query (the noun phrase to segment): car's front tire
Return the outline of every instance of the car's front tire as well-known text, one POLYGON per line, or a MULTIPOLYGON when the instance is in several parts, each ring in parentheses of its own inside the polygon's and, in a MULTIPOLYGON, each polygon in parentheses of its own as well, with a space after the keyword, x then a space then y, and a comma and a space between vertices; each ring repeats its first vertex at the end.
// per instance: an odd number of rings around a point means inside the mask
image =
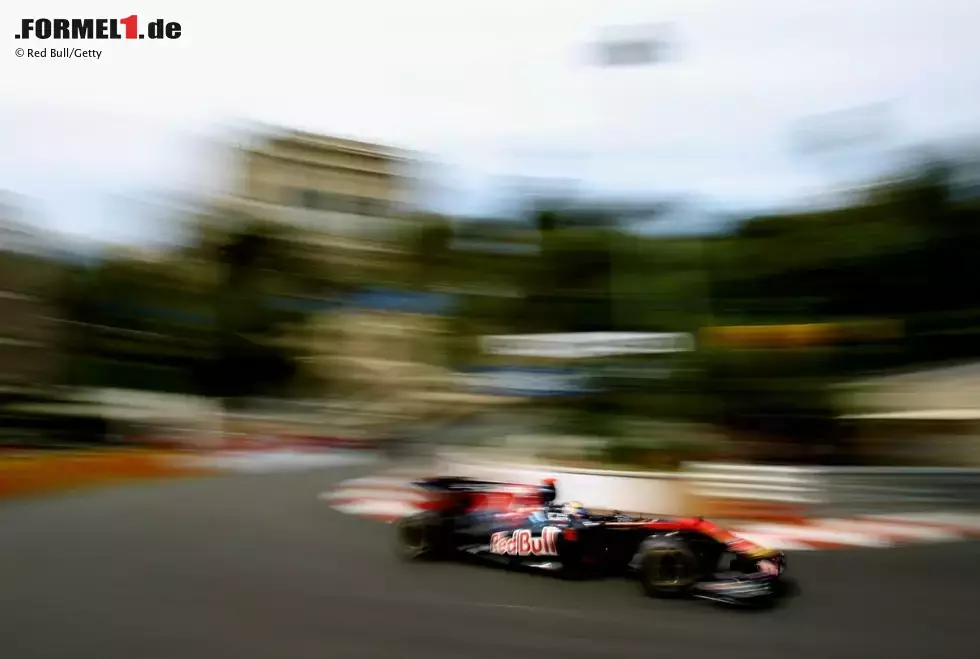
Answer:
POLYGON ((650 538, 641 545, 638 569, 639 580, 644 593, 651 597, 674 597, 687 594, 700 577, 700 567, 696 556, 684 542, 673 538, 650 538))

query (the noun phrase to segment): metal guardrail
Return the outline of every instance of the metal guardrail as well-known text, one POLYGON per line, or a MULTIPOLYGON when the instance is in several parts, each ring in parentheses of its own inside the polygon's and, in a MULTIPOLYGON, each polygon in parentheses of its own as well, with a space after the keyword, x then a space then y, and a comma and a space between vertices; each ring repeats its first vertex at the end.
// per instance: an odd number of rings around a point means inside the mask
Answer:
POLYGON ((910 468, 891 468, 867 469, 846 467, 823 469, 826 492, 826 506, 837 514, 853 514, 882 511, 886 512, 970 508, 980 507, 980 469, 910 468))
POLYGON ((806 506, 818 506, 825 503, 825 488, 822 480, 819 476, 804 468, 759 466, 721 463, 687 463, 684 468, 685 479, 690 483, 692 495, 711 499, 759 501, 785 503, 806 506))
MULTIPOLYGON (((684 478, 684 474, 677 472, 655 472, 599 469, 580 467, 551 465, 546 463, 522 462, 515 461, 523 456, 510 455, 510 460, 491 459, 489 456, 483 459, 478 452, 470 451, 466 453, 458 452, 442 452, 439 456, 441 463, 448 466, 467 465, 485 467, 502 470, 523 471, 540 471, 545 470, 554 474, 559 477, 563 474, 572 474, 603 477, 657 480, 679 480, 684 478)), ((495 458, 499 457, 495 454, 491 454, 495 458)))
MULTIPOLYGON (((901 468, 763 466, 728 463, 687 463, 680 472, 670 473, 635 471, 618 471, 557 466, 526 461, 524 455, 511 453, 508 460, 502 456, 499 449, 483 453, 472 450, 464 452, 442 451, 439 460, 445 468, 456 467, 493 469, 497 473, 521 474, 547 472, 577 480, 571 484, 580 489, 586 486, 581 477, 590 478, 588 487, 598 487, 597 477, 602 481, 615 482, 617 500, 636 499, 650 505, 648 481, 672 482, 683 486, 687 494, 715 504, 709 508, 726 510, 733 516, 756 516, 779 515, 833 517, 881 514, 948 511, 980 508, 980 469, 915 467, 901 468)), ((588 499, 584 491, 578 498, 588 499)))
POLYGON ((718 500, 791 504, 798 507, 807 514, 822 515, 850 515, 980 507, 980 469, 912 467, 906 468, 882 467, 796 467, 762 466, 716 463, 693 463, 685 466, 685 475, 695 496, 718 500))

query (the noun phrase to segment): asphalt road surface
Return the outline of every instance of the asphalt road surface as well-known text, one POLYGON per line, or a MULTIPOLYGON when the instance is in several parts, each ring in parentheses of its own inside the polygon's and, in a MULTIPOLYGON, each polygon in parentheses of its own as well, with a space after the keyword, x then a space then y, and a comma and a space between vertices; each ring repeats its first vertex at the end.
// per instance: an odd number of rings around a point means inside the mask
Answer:
POLYGON ((474 566, 447 564, 402 564, 392 557, 388 526, 338 513, 315 497, 335 482, 369 471, 362 467, 293 474, 227 476, 134 486, 0 504, 0 658, 187 659, 491 658, 526 656, 573 658, 659 656, 804 659, 934 659, 980 657, 980 543, 965 543, 876 550, 792 553, 789 564, 803 592, 780 609, 766 612, 733 611, 702 602, 659 601, 642 598, 634 584, 617 580, 577 583, 474 566))

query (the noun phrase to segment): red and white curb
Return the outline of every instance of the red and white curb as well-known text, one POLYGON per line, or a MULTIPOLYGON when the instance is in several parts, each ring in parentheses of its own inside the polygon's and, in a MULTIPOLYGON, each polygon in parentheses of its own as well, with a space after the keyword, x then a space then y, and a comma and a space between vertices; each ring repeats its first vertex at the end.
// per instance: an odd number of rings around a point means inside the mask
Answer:
POLYGON ((759 544, 785 550, 810 550, 867 547, 872 548, 886 548, 909 544, 953 542, 980 537, 980 514, 953 514, 937 512, 905 515, 874 515, 843 518, 815 518, 795 523, 750 523, 738 524, 733 527, 733 532, 759 544))
POLYGON ((343 513, 389 522, 412 514, 417 511, 417 503, 423 499, 424 495, 419 488, 412 485, 411 480, 419 478, 425 478, 425 474, 416 471, 392 470, 380 475, 353 479, 342 483, 332 490, 320 494, 319 498, 326 501, 335 509, 343 513))
POLYGON ((311 450, 270 448, 265 450, 216 451, 194 455, 182 456, 175 459, 182 465, 194 468, 241 473, 271 473, 363 465, 375 462, 376 458, 368 452, 344 449, 324 450, 311 450))
MULTIPOLYGON (((795 523, 735 523, 730 528, 734 533, 756 543, 776 549, 802 551, 849 548, 885 548, 908 544, 951 542, 980 538, 980 514, 935 512, 886 515, 857 516, 844 518, 815 518, 795 523)), ((322 493, 319 498, 326 501, 335 509, 343 513, 389 522, 414 513, 424 495, 410 483, 411 479, 424 477, 423 473, 400 470, 373 476, 345 481, 332 490, 322 493)))

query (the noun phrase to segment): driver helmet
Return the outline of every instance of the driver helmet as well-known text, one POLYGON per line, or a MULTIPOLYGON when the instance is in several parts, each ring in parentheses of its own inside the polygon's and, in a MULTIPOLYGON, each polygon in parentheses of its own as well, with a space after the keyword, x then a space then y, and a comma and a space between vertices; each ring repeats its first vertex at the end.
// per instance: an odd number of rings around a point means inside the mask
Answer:
POLYGON ((571 517, 584 517, 588 516, 588 512, 584 505, 579 502, 566 502, 561 511, 571 517))
POLYGON ((542 503, 547 506, 551 505, 555 500, 557 495, 556 486, 556 480, 552 478, 547 478, 542 481, 540 491, 542 503))

